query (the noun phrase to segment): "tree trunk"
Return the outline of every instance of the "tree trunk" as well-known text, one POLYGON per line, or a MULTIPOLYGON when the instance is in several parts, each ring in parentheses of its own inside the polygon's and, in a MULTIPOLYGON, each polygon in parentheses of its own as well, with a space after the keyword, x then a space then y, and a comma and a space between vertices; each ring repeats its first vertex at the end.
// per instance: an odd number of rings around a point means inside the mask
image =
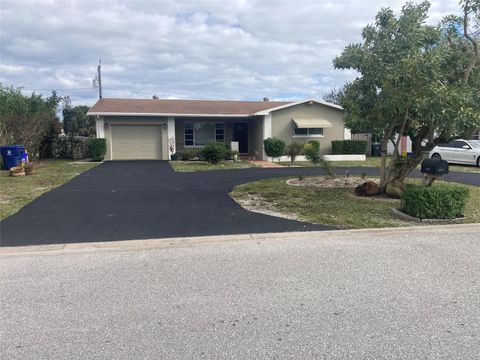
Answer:
POLYGON ((388 128, 386 130, 383 136, 381 144, 381 151, 380 174, 380 187, 382 194, 383 192, 384 194, 387 183, 387 168, 386 164, 387 154, 388 142, 391 136, 394 126, 394 122, 392 122, 388 128))

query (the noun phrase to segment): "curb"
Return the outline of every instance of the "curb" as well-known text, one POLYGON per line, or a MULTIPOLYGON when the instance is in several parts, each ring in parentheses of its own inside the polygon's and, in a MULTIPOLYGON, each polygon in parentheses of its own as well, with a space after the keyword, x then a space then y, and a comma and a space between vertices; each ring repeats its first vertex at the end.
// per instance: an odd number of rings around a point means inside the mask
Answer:
POLYGON ((465 219, 464 217, 460 218, 448 219, 423 219, 411 216, 395 208, 392 208, 392 213, 405 220, 418 223, 435 224, 457 224, 464 223, 465 219))
POLYGON ((377 235, 407 234, 413 232, 430 234, 435 231, 440 231, 443 233, 456 233, 460 230, 465 232, 480 233, 480 223, 474 224, 453 224, 441 226, 441 230, 437 225, 427 225, 404 227, 340 230, 293 232, 271 233, 260 233, 229 235, 206 236, 198 237, 186 237, 155 239, 123 240, 116 241, 75 243, 36 245, 12 247, 0 247, 0 255, 44 254, 89 251, 124 250, 139 250, 184 247, 205 244, 209 244, 248 241, 264 241, 279 240, 291 238, 316 240, 329 239, 336 236, 340 239, 349 239, 353 236, 360 238, 368 238, 373 235, 377 235))

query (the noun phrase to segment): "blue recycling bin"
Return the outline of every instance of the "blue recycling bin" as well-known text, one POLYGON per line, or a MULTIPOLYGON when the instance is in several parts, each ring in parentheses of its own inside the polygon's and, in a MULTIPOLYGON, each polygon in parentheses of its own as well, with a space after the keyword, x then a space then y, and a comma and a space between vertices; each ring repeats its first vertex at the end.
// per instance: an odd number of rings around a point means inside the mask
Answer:
POLYGON ((0 152, 3 159, 2 169, 7 170, 13 167, 20 165, 22 162, 22 158, 25 152, 24 146, 20 145, 10 145, 6 146, 0 146, 0 152))

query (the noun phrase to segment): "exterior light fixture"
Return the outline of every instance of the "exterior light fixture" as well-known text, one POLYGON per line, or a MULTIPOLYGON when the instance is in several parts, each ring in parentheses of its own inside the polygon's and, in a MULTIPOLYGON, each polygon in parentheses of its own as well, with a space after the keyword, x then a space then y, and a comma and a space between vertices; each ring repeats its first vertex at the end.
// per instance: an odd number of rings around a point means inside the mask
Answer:
POLYGON ((163 125, 163 129, 166 130, 167 130, 168 126, 165 122, 163 125))
POLYGON ((105 123, 104 126, 105 129, 108 129, 108 123, 105 123))

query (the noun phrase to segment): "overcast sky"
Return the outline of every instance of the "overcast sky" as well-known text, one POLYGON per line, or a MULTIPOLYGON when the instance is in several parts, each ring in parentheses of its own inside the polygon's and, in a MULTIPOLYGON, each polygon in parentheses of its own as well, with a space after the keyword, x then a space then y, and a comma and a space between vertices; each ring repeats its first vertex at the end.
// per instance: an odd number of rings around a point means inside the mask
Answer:
MULTIPOLYGON (((98 95, 92 84, 99 58, 102 59, 103 97, 148 98, 155 94, 164 98, 226 99, 259 100, 265 97, 290 100, 315 97, 319 98, 333 87, 339 88, 355 74, 333 69, 332 60, 348 43, 360 41, 361 28, 372 22, 379 8, 389 6, 397 12, 406 1, 392 0, 341 0, 333 1, 311 0, 182 0, 175 1, 119 0, 112 1, 66 0, 10 1, 0 0, 1 53, 0 80, 2 84, 25 88, 25 93, 37 92, 48 95, 55 88, 61 96, 69 95, 75 104, 93 105, 98 95)), ((458 0, 433 0, 429 22, 436 22, 447 14, 459 12, 458 0)))

